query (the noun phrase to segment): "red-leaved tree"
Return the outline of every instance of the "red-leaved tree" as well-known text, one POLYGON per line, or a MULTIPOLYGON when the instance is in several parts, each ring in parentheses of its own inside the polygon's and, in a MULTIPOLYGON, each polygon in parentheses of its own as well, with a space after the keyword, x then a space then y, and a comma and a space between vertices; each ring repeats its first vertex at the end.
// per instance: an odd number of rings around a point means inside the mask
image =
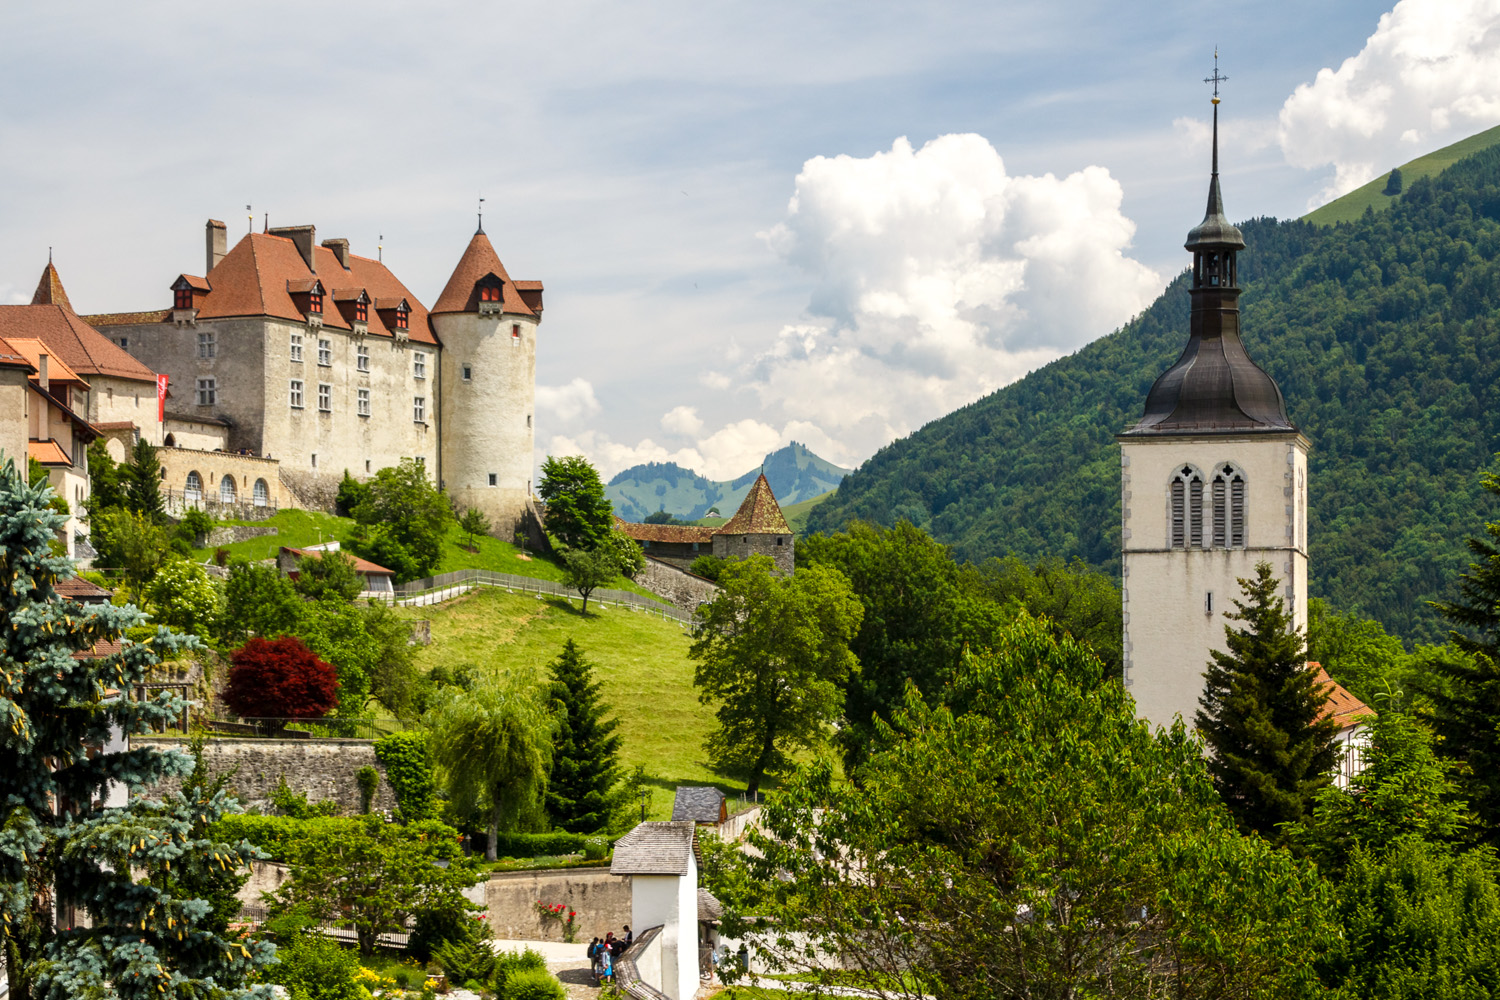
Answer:
POLYGON ((336 668, 322 660, 298 639, 289 635, 272 640, 254 637, 230 655, 233 666, 222 700, 238 715, 247 718, 262 717, 309 718, 321 717, 338 704, 336 668))

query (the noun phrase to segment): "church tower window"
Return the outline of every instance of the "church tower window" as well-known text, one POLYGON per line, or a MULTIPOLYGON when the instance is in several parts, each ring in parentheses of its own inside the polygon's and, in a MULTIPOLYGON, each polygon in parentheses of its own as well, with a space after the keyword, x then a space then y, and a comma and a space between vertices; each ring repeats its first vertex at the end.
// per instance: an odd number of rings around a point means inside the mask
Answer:
POLYGON ((1245 547, 1246 499, 1244 475, 1232 465, 1226 464, 1216 471, 1211 487, 1212 509, 1212 546, 1216 548, 1240 548, 1245 547))
POLYGON ((1203 548, 1203 476, 1191 466, 1184 466, 1174 477, 1170 486, 1170 548, 1203 548))

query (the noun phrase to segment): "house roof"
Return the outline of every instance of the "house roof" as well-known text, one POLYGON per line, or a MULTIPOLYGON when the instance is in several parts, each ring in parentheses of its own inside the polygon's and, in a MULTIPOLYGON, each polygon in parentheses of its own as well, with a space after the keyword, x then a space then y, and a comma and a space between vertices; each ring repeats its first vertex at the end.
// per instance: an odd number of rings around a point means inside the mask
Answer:
POLYGON ((1322 665, 1316 662, 1309 662, 1307 667, 1316 671, 1317 681, 1322 684, 1326 693, 1326 700, 1319 719, 1333 718, 1341 729, 1349 727, 1361 719, 1375 716, 1376 712, 1331 678, 1322 665))
POLYGON ((28 441, 27 450, 29 459, 35 460, 44 466, 72 466, 72 460, 57 441, 53 439, 35 440, 28 441))
POLYGON ((629 537, 637 541, 647 541, 659 543, 676 543, 680 544, 697 543, 704 544, 711 543, 715 531, 713 527, 684 525, 646 524, 624 521, 616 516, 615 522, 617 527, 629 537))
POLYGON ((28 360, 4 338, 0 336, 0 367, 17 367, 30 370, 32 366, 28 360))
POLYGON ((690 869, 689 859, 696 851, 694 823, 690 821, 674 822, 643 822, 616 842, 610 870, 613 875, 669 875, 686 876, 690 869))
POLYGON ((724 912, 722 904, 717 899, 708 889, 700 887, 697 890, 697 922, 717 922, 722 920, 724 912))
POLYGON ((49 356, 48 374, 49 386, 52 381, 77 382, 86 389, 88 385, 87 381, 65 363, 61 358, 54 355, 43 342, 37 339, 11 336, 5 339, 13 351, 25 358, 35 371, 31 377, 34 382, 40 382, 40 358, 43 353, 49 356))
POLYGON ((685 821, 718 823, 721 818, 721 811, 725 796, 718 788, 707 786, 679 786, 676 790, 672 817, 673 821, 685 821))
POLYGON ((792 533, 765 475, 760 473, 735 515, 717 530, 714 534, 788 534, 792 533))
POLYGON ((113 591, 98 586, 87 580, 77 576, 57 579, 53 587, 59 595, 83 603, 106 602, 112 597, 113 591))
POLYGON ((52 355, 59 359, 75 372, 85 377, 99 375, 155 383, 155 373, 83 320, 71 309, 54 266, 49 262, 31 305, 0 306, 0 335, 7 339, 33 339, 41 341, 52 355))
POLYGON ((50 259, 44 270, 32 300, 32 305, 40 305, 45 304, 62 306, 71 310, 71 304, 61 282, 59 273, 50 259))
MULTIPOLYGON (((368 575, 385 575, 394 576, 394 571, 355 556, 349 553, 343 553, 353 560, 356 571, 368 575)), ((322 558, 325 554, 324 550, 294 548, 283 546, 280 552, 289 553, 300 557, 322 558)))
MULTIPOLYGON (((503 282, 502 299, 502 312, 530 316, 537 314, 523 297, 518 283, 511 280, 487 236, 481 230, 474 235, 447 283, 431 310, 432 314, 477 312, 479 301, 478 282, 492 273, 503 282)), ((541 282, 528 281, 524 283, 527 291, 541 291, 541 282)))

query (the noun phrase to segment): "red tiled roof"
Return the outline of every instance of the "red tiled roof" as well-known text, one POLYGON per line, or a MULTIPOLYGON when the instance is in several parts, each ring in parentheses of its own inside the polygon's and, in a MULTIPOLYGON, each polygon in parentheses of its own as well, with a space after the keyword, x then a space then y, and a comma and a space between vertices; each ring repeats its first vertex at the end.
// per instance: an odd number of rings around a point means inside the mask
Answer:
POLYGON ((197 291, 208 292, 211 288, 209 281, 203 277, 184 273, 179 276, 179 280, 186 282, 190 288, 197 291))
POLYGON ((28 370, 32 368, 30 362, 4 338, 0 336, 0 367, 20 367, 28 370))
POLYGON ((93 327, 123 325, 137 325, 164 322, 171 318, 172 309, 163 309, 132 312, 90 314, 80 317, 93 327))
POLYGON ((31 306, 0 306, 0 337, 40 340, 50 352, 74 371, 84 376, 101 375, 154 383, 155 373, 77 316, 69 305, 54 266, 49 262, 31 306))
POLYGON ((50 260, 42 275, 32 300, 31 305, 55 305, 64 307, 71 310, 71 305, 61 281, 58 271, 50 260))
MULTIPOLYGON (((432 314, 477 312, 479 300, 477 283, 487 275, 493 274, 503 281, 502 312, 534 317, 535 313, 523 298, 516 282, 511 281, 486 234, 481 231, 474 235, 442 292, 431 310, 432 314)), ((540 282, 526 282, 540 290, 540 282)))
POLYGON ((29 441, 27 446, 28 458, 33 459, 45 466, 59 465, 64 466, 71 466, 72 462, 68 455, 54 439, 29 441))
POLYGON ((711 543, 715 531, 712 527, 637 523, 626 522, 616 516, 615 523, 618 528, 629 537, 640 542, 687 544, 694 543, 707 544, 711 543))
POLYGON ((40 382, 40 356, 45 353, 49 355, 48 376, 49 381, 77 382, 87 389, 89 384, 75 372, 59 357, 53 355, 41 341, 33 338, 20 338, 12 336, 5 339, 13 350, 25 358, 35 371, 32 376, 33 381, 40 382))
POLYGON ((1326 690, 1326 700, 1319 719, 1333 718, 1341 729, 1352 725, 1359 719, 1373 716, 1377 713, 1331 678, 1325 669, 1318 662, 1308 662, 1308 668, 1316 671, 1316 679, 1326 690))
MULTIPOLYGON (((394 571, 355 556, 350 553, 343 553, 351 558, 357 571, 369 575, 387 575, 394 576, 394 571)), ((282 547, 281 551, 295 555, 300 558, 305 557, 317 558, 321 559, 324 554, 324 550, 306 550, 287 547, 282 547)))
POLYGON ((756 480, 735 515, 714 533, 718 534, 792 534, 791 530, 777 502, 763 472, 756 480))
POLYGON ((85 601, 91 599, 102 599, 107 600, 113 595, 112 591, 98 586, 89 581, 76 576, 58 579, 53 587, 59 595, 74 600, 85 601))
MULTIPOLYGON (((313 280, 321 280, 324 287, 361 287, 373 298, 405 299, 410 307, 408 336, 412 341, 437 344, 427 322, 427 310, 381 262, 349 253, 349 269, 345 269, 332 249, 320 245, 313 249, 316 272, 310 270, 292 239, 260 232, 245 235, 214 268, 210 278, 211 289, 199 305, 198 319, 208 319, 247 316, 267 316, 300 322, 306 318, 291 298, 294 283, 305 292, 313 280)), ((335 309, 324 308, 322 325, 334 329, 351 329, 351 324, 335 309)), ((368 335, 395 337, 378 313, 371 314, 367 322, 368 335)))
POLYGON ((88 650, 73 654, 76 659, 90 659, 101 658, 121 652, 123 647, 121 641, 100 641, 88 650))

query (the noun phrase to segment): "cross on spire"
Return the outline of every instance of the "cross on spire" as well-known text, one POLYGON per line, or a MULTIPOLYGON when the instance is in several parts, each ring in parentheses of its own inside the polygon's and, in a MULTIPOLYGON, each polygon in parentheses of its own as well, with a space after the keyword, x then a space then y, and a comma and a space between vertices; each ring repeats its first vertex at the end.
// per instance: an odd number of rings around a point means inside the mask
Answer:
POLYGON ((482 225, 482 220, 483 206, 485 198, 481 196, 478 199, 478 208, 477 212, 478 220, 477 234, 482 234, 484 231, 482 225))
POLYGON ((1214 52, 1214 68, 1212 76, 1205 78, 1203 82, 1213 84, 1213 91, 1212 102, 1215 106, 1220 103, 1219 96, 1219 84, 1222 82, 1227 82, 1229 78, 1220 74, 1218 66, 1218 53, 1216 48, 1214 52))

